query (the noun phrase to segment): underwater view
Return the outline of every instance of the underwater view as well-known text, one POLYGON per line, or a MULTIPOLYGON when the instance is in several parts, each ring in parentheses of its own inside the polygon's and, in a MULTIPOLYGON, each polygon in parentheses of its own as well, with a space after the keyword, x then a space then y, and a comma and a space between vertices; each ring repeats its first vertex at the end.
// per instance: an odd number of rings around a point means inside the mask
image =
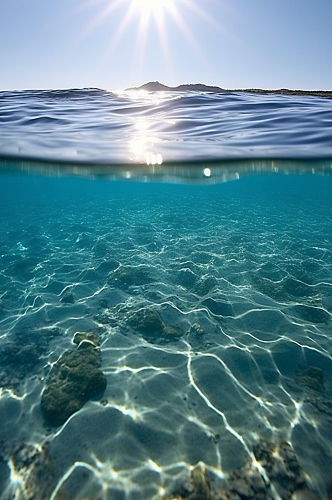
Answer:
POLYGON ((53 95, 1 92, 0 191, 0 500, 326 500, 332 497, 332 165, 331 137, 332 109, 330 99, 307 97, 199 94, 120 96, 95 90, 92 94, 53 91, 53 95))

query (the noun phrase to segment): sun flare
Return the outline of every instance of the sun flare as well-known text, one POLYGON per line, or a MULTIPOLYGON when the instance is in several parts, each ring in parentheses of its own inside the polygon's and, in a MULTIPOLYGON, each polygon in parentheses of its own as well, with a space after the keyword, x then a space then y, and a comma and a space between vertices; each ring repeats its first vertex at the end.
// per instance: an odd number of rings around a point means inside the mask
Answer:
POLYGON ((174 2, 171 0, 132 0, 132 9, 139 12, 143 15, 148 15, 152 14, 156 16, 161 16, 167 10, 174 9, 174 2))
POLYGON ((190 29, 189 17, 185 16, 187 11, 218 29, 220 24, 208 14, 205 8, 200 5, 200 0, 87 0, 80 5, 80 10, 95 8, 96 12, 92 17, 84 35, 96 30, 99 24, 107 22, 111 18, 116 17, 118 13, 122 11, 121 16, 112 32, 103 57, 104 62, 108 59, 110 55, 116 53, 116 48, 126 33, 136 32, 136 41, 133 46, 133 59, 138 72, 142 69, 147 52, 160 46, 160 56, 168 68, 172 67, 171 40, 178 30, 197 54, 201 56, 201 47, 198 39, 190 29))

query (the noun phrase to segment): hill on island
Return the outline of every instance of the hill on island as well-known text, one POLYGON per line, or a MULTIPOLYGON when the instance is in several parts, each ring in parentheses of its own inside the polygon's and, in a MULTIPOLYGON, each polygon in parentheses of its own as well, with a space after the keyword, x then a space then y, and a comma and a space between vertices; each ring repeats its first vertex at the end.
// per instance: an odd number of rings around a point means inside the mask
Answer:
POLYGON ((199 84, 184 84, 174 87, 170 87, 159 82, 155 81, 156 82, 151 82, 144 84, 139 87, 134 87, 126 89, 128 91, 134 90, 159 91, 179 91, 183 92, 187 91, 212 92, 216 92, 214 93, 225 91, 221 88, 216 86, 210 86, 203 84, 197 83, 199 84))
POLYGON ((221 92, 246 92, 262 94, 271 94, 294 95, 305 95, 323 97, 332 98, 332 91, 314 90, 305 90, 279 89, 275 90, 250 88, 252 89, 226 89, 216 86, 211 86, 199 83, 195 84, 182 84, 175 87, 171 87, 163 84, 158 81, 146 83, 138 87, 132 87, 125 90, 128 91, 134 91, 143 90, 155 92, 161 91, 182 92, 190 91, 218 93, 221 92))

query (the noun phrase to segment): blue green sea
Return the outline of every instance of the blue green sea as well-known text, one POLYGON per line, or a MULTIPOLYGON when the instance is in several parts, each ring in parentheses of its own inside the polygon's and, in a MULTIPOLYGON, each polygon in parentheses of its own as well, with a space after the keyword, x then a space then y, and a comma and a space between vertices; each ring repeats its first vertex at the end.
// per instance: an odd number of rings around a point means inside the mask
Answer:
POLYGON ((332 495, 332 101, 327 98, 230 93, 172 93, 118 94, 92 89, 64 91, 0 92, 0 500, 329 500, 332 495))

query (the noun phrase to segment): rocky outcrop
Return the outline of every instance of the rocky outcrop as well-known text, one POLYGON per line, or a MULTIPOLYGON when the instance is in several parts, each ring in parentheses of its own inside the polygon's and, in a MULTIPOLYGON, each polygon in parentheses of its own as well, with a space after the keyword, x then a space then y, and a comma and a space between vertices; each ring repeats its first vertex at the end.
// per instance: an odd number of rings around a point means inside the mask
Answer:
POLYGON ((46 421, 53 426, 58 426, 64 424, 69 417, 82 408, 87 401, 94 396, 102 393, 105 389, 107 384, 105 376, 100 369, 101 363, 101 357, 99 349, 93 335, 76 334, 74 340, 78 345, 77 349, 73 351, 67 351, 61 356, 52 369, 48 386, 42 394, 41 401, 41 410, 46 421))

